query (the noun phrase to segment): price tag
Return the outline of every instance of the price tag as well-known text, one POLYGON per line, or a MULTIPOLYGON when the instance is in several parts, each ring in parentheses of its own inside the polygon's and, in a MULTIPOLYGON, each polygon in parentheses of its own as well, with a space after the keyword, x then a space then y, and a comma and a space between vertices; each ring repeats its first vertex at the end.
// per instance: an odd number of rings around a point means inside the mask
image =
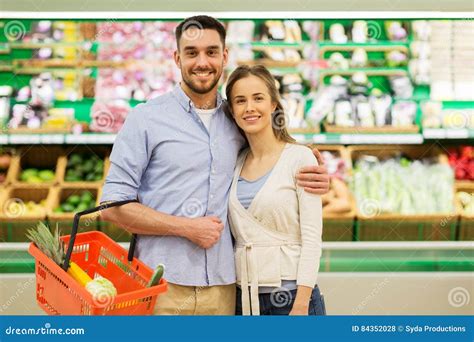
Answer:
POLYGON ((63 144, 64 142, 64 135, 60 134, 45 134, 41 136, 41 143, 46 144, 63 144))
POLYGON ((322 144, 326 143, 326 136, 323 134, 317 134, 313 135, 313 139, 312 137, 314 143, 318 144, 318 143, 322 144))
POLYGON ((469 137, 469 131, 466 129, 446 129, 446 137, 449 139, 465 139, 469 137))
POLYGON ((9 139, 9 143, 12 144, 39 144, 40 142, 40 135, 36 134, 11 134, 9 139))
POLYGON ((83 144, 87 143, 85 137, 85 135, 77 135, 71 134, 65 136, 65 143, 68 144, 83 144))
POLYGON ((428 139, 443 139, 446 137, 446 133, 444 129, 424 129, 423 132, 423 136, 428 139))

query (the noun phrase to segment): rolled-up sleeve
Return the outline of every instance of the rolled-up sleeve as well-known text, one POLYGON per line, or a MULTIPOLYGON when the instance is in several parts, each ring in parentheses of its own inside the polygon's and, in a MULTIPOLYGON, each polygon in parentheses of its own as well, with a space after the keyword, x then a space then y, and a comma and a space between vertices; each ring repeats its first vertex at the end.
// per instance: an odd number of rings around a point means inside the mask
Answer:
POLYGON ((122 128, 117 135, 110 158, 110 167, 105 182, 102 193, 101 202, 128 200, 136 199, 143 174, 146 169, 150 159, 146 127, 146 117, 142 105, 137 105, 128 115, 122 128))
MULTIPOLYGON (((299 211, 302 245, 297 275, 297 284, 307 286, 313 288, 317 282, 317 278, 319 269, 320 259, 322 252, 322 203, 321 196, 306 192, 302 187, 297 186, 297 193, 299 204, 299 211)), ((299 167, 317 165, 317 161, 310 149, 306 149, 300 160, 299 167)))

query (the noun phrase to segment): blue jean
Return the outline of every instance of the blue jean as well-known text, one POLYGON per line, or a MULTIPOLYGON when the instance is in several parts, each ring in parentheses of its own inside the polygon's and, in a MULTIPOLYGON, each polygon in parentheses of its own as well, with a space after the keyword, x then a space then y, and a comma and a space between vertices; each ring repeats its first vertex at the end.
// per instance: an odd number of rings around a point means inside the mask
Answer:
MULTIPOLYGON (((289 315, 295 301, 297 289, 294 290, 260 294, 259 295, 260 315, 289 315)), ((317 285, 312 292, 309 305, 308 315, 326 315, 326 311, 324 299, 320 292, 320 291, 317 285)), ((237 286, 236 301, 236 315, 242 315, 242 309, 241 296, 242 294, 241 289, 237 286)))

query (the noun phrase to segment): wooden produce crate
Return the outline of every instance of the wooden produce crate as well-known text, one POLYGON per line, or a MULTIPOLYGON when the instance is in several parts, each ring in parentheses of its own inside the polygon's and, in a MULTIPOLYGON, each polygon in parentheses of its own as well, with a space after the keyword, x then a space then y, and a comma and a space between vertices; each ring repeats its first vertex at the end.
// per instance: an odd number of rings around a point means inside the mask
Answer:
POLYGON ((13 185, 27 185, 31 187, 39 186, 40 187, 44 185, 51 186, 57 184, 61 178, 61 168, 59 164, 59 158, 63 152, 62 148, 54 146, 48 146, 47 148, 43 146, 33 146, 35 147, 24 148, 20 150, 20 154, 17 166, 16 166, 12 173, 10 180, 13 185), (54 177, 51 181, 38 183, 29 183, 21 180, 21 175, 24 169, 34 168, 40 170, 50 170, 54 173, 54 177))
MULTIPOLYGON (((454 199, 456 200, 456 209, 459 215, 459 223, 458 240, 467 241, 474 241, 474 215, 470 215, 462 213, 462 207, 458 199, 454 199)), ((464 191, 471 194, 472 197, 474 193, 474 182, 456 182, 456 192, 460 191, 464 191)))
POLYGON ((323 241, 354 241, 354 223, 356 215, 356 211, 355 202, 351 196, 352 208, 350 212, 341 214, 333 214, 335 213, 325 214, 323 211, 323 236, 322 234, 323 241))
MULTIPOLYGON (((405 215, 380 213, 380 208, 377 209, 377 203, 372 203, 368 200, 367 205, 370 215, 363 213, 357 208, 357 215, 355 227, 355 234, 356 240, 365 241, 421 241, 456 240, 456 230, 458 217, 457 212, 422 215, 405 215)), ((447 156, 438 148, 432 147, 428 149, 422 145, 411 146, 383 145, 376 146, 353 146, 348 148, 351 160, 355 162, 361 155, 373 155, 381 159, 392 157, 401 152, 413 159, 433 158, 440 163, 447 164, 448 162, 447 156)))
MULTIPOLYGON (((58 173, 60 176, 59 183, 64 186, 98 186, 103 184, 109 168, 110 164, 109 156, 111 151, 109 147, 105 146, 96 146, 92 147, 86 146, 75 146, 77 147, 72 147, 66 150, 64 155, 61 156, 58 164, 60 169, 58 173), (70 156, 77 153, 86 156, 86 157, 95 155, 98 156, 103 163, 103 167, 102 178, 96 181, 88 181, 84 180, 80 181, 67 181, 66 178, 68 167, 68 163, 70 160, 70 156)), ((94 170, 96 166, 91 163, 92 167, 92 170, 94 170)), ((80 167, 87 167, 86 162, 80 167)))
POLYGON ((51 197, 50 189, 46 186, 37 186, 18 185, 5 188, 0 195, 0 241, 17 242, 24 242, 28 241, 26 234, 27 230, 36 226, 39 221, 45 221, 50 203, 51 197), (29 200, 38 203, 43 200, 45 201, 44 211, 36 213, 29 213, 27 209, 29 200))
MULTIPOLYGON (((18 168, 19 158, 14 151, 7 150, 3 151, 2 150, 1 145, 0 147, 0 156, 10 155, 10 162, 9 166, 5 169, 2 169, 2 172, 5 176, 4 180, 0 182, 0 187, 4 187, 10 184, 14 173, 15 173, 15 168, 18 168)), ((4 163, 2 161, 2 168, 4 163)))
MULTIPOLYGON (((81 197, 84 192, 91 194, 94 199, 90 206, 94 207, 98 206, 102 190, 99 186, 67 185, 53 187, 51 190, 51 197, 50 206, 48 212, 48 220, 52 228, 59 227, 63 236, 71 233, 74 216, 76 212, 62 212, 60 213, 54 211, 71 196, 74 195, 81 197)), ((79 224, 79 232, 92 231, 97 230, 98 226, 99 213, 93 213, 81 217, 79 224)), ((76 211, 81 211, 87 209, 87 207, 85 207, 76 211)))
POLYGON ((100 220, 99 224, 100 230, 106 234, 115 241, 118 242, 130 242, 131 238, 131 233, 130 233, 124 229, 121 228, 112 223, 100 220))

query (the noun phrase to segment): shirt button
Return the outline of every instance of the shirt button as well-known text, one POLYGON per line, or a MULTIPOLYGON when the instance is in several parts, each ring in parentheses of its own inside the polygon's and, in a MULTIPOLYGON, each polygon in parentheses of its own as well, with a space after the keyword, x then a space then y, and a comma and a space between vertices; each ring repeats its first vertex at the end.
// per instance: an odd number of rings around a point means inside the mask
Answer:
POLYGON ((212 195, 211 193, 210 198, 213 199, 214 197, 213 193, 212 195))
POLYGON ((212 174, 215 174, 216 172, 217 171, 213 168, 211 171, 212 174))

